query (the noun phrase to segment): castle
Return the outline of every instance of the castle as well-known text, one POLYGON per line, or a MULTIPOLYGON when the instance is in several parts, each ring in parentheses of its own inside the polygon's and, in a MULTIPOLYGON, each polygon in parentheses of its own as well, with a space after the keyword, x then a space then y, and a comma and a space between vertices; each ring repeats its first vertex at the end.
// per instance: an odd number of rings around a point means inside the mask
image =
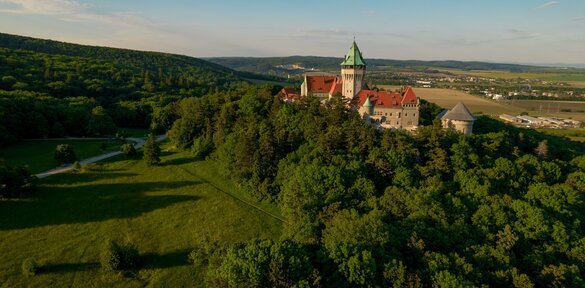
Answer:
MULTIPOLYGON (((405 87, 396 91, 372 90, 365 85, 366 63, 355 41, 354 41, 341 65, 341 76, 327 73, 305 73, 301 90, 300 97, 311 95, 326 101, 335 95, 340 95, 344 97, 352 108, 357 110, 364 120, 374 125, 384 128, 413 130, 417 128, 419 123, 419 100, 411 87, 405 87)), ((290 99, 299 96, 285 93, 285 98, 290 99)))
MULTIPOLYGON (((325 101, 334 96, 342 96, 351 108, 356 110, 365 121, 380 128, 395 129, 416 130, 419 124, 419 110, 420 102, 412 87, 407 86, 395 91, 387 91, 368 88, 365 83, 366 63, 357 45, 354 41, 341 65, 341 76, 329 73, 319 73, 313 72, 304 74, 304 78, 299 96, 293 88, 283 88, 280 94, 287 101, 293 101, 306 96, 311 95, 325 101)), ((456 130, 468 136, 472 133, 473 123, 476 119, 465 105, 460 102, 453 109, 444 111, 436 117, 441 120, 443 128, 456 130)))

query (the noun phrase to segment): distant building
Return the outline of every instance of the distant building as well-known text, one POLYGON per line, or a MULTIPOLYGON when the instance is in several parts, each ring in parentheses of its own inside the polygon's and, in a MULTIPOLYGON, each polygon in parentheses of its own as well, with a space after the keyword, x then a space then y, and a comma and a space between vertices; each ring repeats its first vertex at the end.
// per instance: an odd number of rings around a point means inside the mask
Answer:
POLYGON ((539 125, 543 123, 543 120, 531 116, 526 115, 516 116, 523 121, 529 124, 539 125))
POLYGON ((521 123, 522 121, 522 120, 515 116, 507 114, 502 114, 498 117, 501 119, 507 122, 516 123, 521 123))
POLYGON ((437 117, 441 120, 443 128, 449 129, 453 129, 464 134, 464 135, 469 136, 472 134, 473 126, 474 122, 476 119, 466 106, 462 102, 458 102, 451 110, 445 110, 437 117))
POLYGON ((336 95, 340 95, 347 100, 350 106, 358 111, 366 122, 383 128, 415 130, 418 126, 419 120, 419 100, 411 87, 405 87, 396 91, 380 91, 368 89, 365 84, 366 62, 354 40, 341 65, 341 76, 328 73, 306 73, 301 88, 300 97, 311 95, 326 100, 336 95))

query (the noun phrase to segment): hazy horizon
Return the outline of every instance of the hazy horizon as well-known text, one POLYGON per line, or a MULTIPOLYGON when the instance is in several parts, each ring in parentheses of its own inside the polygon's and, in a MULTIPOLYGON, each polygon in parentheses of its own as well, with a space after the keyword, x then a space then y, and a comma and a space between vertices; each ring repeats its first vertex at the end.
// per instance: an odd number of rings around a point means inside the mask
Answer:
POLYGON ((365 58, 408 60, 447 60, 492 62, 537 65, 584 66, 585 62, 585 17, 581 14, 585 9, 585 1, 543 1, 525 0, 510 2, 499 0, 482 3, 457 1, 371 1, 357 5, 349 1, 312 1, 281 2, 264 0, 251 2, 229 1, 204 2, 200 1, 174 1, 170 4, 156 1, 18 0, 0 0, 0 25, 4 33, 82 44, 174 53, 202 58, 219 57, 281 57, 297 55, 333 57, 343 57, 355 36, 365 58))

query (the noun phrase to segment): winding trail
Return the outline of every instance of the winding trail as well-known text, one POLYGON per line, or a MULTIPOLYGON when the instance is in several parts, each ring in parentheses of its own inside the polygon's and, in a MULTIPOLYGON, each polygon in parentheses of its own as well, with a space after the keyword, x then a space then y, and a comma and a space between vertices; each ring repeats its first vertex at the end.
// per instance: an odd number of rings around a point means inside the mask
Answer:
MULTIPOLYGON (((73 169, 73 164, 68 164, 66 165, 57 167, 35 175, 39 179, 45 178, 53 175, 69 171, 73 169)), ((84 159, 78 162, 82 165, 93 163, 109 158, 122 154, 122 151, 115 151, 84 159)), ((125 139, 135 142, 134 147, 137 150, 143 146, 146 141, 140 138, 132 138, 130 137, 125 139)), ((156 137, 156 142, 160 142, 167 139, 167 135, 160 135, 156 137)), ((102 138, 78 138, 88 140, 92 139, 104 139, 102 138)), ((67 138, 70 139, 78 139, 76 138, 67 138)))

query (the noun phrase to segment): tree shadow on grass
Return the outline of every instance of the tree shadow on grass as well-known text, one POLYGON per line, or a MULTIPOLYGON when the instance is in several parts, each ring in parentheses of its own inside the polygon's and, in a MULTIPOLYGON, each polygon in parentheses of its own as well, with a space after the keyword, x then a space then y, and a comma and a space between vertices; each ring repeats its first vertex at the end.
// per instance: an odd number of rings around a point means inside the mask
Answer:
POLYGON ((197 159, 193 158, 181 157, 183 158, 178 158, 174 159, 166 160, 161 163, 162 166, 171 166, 187 164, 195 162, 196 160, 197 159))
POLYGON ((49 264, 43 265, 39 271, 39 273, 62 273, 79 272, 84 271, 97 270, 101 268, 100 263, 95 262, 93 263, 71 263, 49 264))
POLYGON ((125 177, 131 177, 139 175, 135 173, 121 172, 112 172, 109 170, 106 172, 90 171, 86 171, 78 173, 72 172, 73 173, 61 174, 56 177, 51 177, 47 179, 43 179, 42 182, 44 184, 63 183, 72 184, 76 184, 96 181, 108 179, 108 180, 113 179, 125 177))
POLYGON ((136 217, 148 212, 174 205, 182 202, 199 200, 199 197, 191 195, 178 195, 157 193, 153 196, 151 193, 176 189, 196 185, 202 182, 190 181, 178 181, 174 182, 152 182, 81 185, 73 187, 46 187, 35 194, 36 198, 19 201, 8 201, 0 202, 0 230, 7 230, 40 227, 51 225, 87 223, 116 219, 123 219, 136 217))
POLYGON ((159 269, 175 267, 180 266, 184 266, 189 265, 188 255, 192 251, 188 249, 184 249, 165 254, 148 253, 140 256, 140 262, 143 268, 159 269))

